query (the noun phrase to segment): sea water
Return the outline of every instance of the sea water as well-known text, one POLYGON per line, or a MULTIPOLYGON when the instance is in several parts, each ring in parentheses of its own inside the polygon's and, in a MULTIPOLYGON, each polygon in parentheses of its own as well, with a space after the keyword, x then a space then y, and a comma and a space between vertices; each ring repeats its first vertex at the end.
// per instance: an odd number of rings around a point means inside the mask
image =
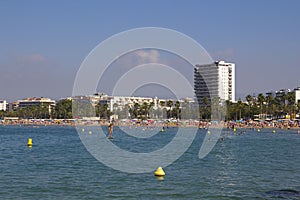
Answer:
MULTIPOLYGON (((159 180, 151 173, 131 174, 114 170, 97 161, 86 149, 82 143, 74 127, 45 126, 6 126, 0 125, 0 199, 153 199, 272 199, 276 198, 293 199, 300 199, 299 195, 291 194, 275 195, 269 191, 288 189, 300 191, 300 135, 293 131, 277 130, 276 134, 266 128, 260 132, 246 129, 244 135, 238 130, 236 134, 229 130, 224 130, 222 134, 224 141, 219 140, 211 152, 203 159, 198 158, 199 149, 207 130, 199 130, 190 148, 177 160, 172 164, 164 168, 166 175, 163 180, 159 180), (28 137, 33 139, 33 147, 28 149, 27 144, 28 137)), ((177 128, 169 128, 163 133, 158 133, 150 138, 137 139, 129 136, 118 127, 114 127, 114 138, 113 143, 121 148, 136 152, 149 152, 160 148, 169 143, 176 134, 177 128)), ((102 130, 107 131, 105 126, 102 130)))

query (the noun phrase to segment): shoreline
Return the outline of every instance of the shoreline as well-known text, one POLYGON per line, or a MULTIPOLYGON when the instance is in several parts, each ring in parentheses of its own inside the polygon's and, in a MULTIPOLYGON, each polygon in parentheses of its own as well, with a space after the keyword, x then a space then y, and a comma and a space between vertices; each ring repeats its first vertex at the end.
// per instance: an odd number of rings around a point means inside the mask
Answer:
MULTIPOLYGON (((125 122, 116 120, 114 123, 114 126, 125 127, 135 127, 158 128, 173 128, 171 127, 180 128, 197 127, 200 129, 205 129, 223 126, 223 129, 231 130, 238 129, 262 129, 285 130, 298 130, 300 133, 300 127, 298 122, 289 123, 285 122, 276 123, 272 122, 252 122, 254 121, 246 122, 231 122, 233 121, 226 122, 222 122, 221 121, 222 125, 218 123, 214 122, 201 121, 189 120, 182 121, 180 120, 176 122, 167 122, 162 120, 156 121, 152 121, 152 123, 140 123, 130 121, 125 122)), ((0 126, 46 126, 67 126, 71 127, 82 126, 109 126, 109 120, 85 121, 84 120, 77 122, 73 119, 57 119, 53 120, 33 119, 35 120, 21 119, 23 120, 3 121, 5 120, 0 121, 0 126)))

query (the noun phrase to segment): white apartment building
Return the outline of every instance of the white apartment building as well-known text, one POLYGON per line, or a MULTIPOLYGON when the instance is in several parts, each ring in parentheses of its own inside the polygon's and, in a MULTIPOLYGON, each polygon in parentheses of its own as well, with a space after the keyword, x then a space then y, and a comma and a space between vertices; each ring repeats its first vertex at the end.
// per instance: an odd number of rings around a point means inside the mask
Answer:
POLYGON ((299 87, 294 90, 295 94, 295 103, 296 103, 300 102, 300 87, 299 87))
POLYGON ((130 107, 133 107, 134 104, 137 103, 141 105, 141 104, 145 103, 149 104, 153 102, 154 104, 154 108, 158 107, 157 106, 157 101, 155 98, 141 97, 134 97, 116 96, 108 96, 107 98, 107 102, 111 111, 113 111, 118 108, 121 110, 127 105, 130 107))
POLYGON ((235 103, 235 63, 227 63, 223 61, 217 61, 211 64, 205 65, 196 65, 194 71, 194 87, 196 96, 199 103, 203 105, 204 98, 206 97, 210 99, 217 97, 224 101, 228 100, 235 103))
POLYGON ((5 111, 6 111, 7 105, 7 104, 6 100, 0 100, 0 110, 5 111))
POLYGON ((226 63, 223 61, 219 61, 217 64, 218 68, 219 80, 219 97, 223 100, 230 100, 231 102, 235 102, 235 64, 231 63, 226 63))
POLYGON ((118 109, 121 110, 125 108, 126 106, 133 107, 135 103, 141 104, 145 103, 149 104, 153 102, 154 104, 153 108, 155 109, 159 106, 158 103, 159 101, 157 97, 153 98, 147 97, 143 97, 123 96, 110 96, 106 94, 102 93, 97 93, 93 95, 81 96, 76 96, 71 98, 74 100, 78 100, 87 101, 93 105, 94 106, 95 106, 99 103, 103 105, 107 104, 110 111, 113 111, 118 109))
POLYGON ((22 100, 18 100, 17 103, 17 108, 24 108, 32 106, 41 106, 39 105, 47 106, 50 114, 51 112, 51 108, 55 106, 55 101, 50 99, 51 98, 46 98, 42 97, 38 98, 35 97, 31 98, 27 98, 22 100))

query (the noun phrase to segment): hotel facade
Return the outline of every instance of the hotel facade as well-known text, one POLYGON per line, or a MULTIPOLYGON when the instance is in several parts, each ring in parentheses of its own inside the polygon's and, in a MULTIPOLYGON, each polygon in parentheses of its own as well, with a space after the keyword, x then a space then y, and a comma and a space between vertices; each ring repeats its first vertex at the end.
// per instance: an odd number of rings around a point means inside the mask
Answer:
POLYGON ((235 63, 229 63, 222 61, 217 61, 213 63, 206 65, 196 65, 194 69, 194 86, 195 92, 198 102, 200 105, 204 103, 204 99, 207 98, 210 100, 218 96, 222 101, 228 100, 235 103, 235 63))
POLYGON ((51 98, 43 98, 45 97, 38 98, 35 97, 31 98, 27 98, 22 100, 18 100, 16 103, 16 108, 24 108, 34 106, 45 106, 48 110, 49 114, 50 114, 52 109, 55 105, 55 101, 50 99, 51 98))

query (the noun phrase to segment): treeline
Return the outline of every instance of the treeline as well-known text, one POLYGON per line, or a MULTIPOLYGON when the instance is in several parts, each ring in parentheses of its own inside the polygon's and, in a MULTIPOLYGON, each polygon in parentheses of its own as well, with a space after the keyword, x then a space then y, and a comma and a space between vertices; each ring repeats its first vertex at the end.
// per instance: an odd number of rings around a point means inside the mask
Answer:
POLYGON ((246 119, 244 120, 254 119, 258 117, 262 117, 275 119, 279 119, 284 118, 288 115, 292 118, 296 118, 296 114, 300 114, 300 102, 295 102, 295 93, 293 92, 286 93, 288 94, 283 93, 279 96, 265 95, 261 93, 256 96, 248 95, 245 97, 246 101, 239 100, 235 102, 226 101, 221 104, 218 99, 214 99, 210 101, 207 98, 203 100, 203 104, 199 107, 200 119, 211 119, 212 110, 211 104, 216 103, 220 105, 213 107, 218 109, 225 115, 224 118, 226 120, 235 120, 246 119))
POLYGON ((270 116, 275 119, 285 118, 286 115, 290 115, 292 119, 296 114, 300 112, 300 103, 295 101, 295 93, 293 92, 286 93, 288 94, 282 93, 280 96, 264 95, 261 92, 258 96, 246 95, 246 102, 242 102, 240 99, 237 103, 232 103, 228 101, 226 102, 227 108, 228 120, 236 119, 254 119, 256 115, 261 115, 270 116))
POLYGON ((117 103, 113 105, 113 113, 107 104, 98 103, 96 106, 93 106, 91 102, 87 100, 74 100, 64 99, 57 102, 56 105, 49 110, 49 105, 28 106, 24 108, 17 108, 16 110, 4 111, 0 111, 0 118, 9 117, 18 117, 22 119, 66 119, 86 117, 99 117, 102 119, 109 119, 113 115, 118 115, 118 119, 136 118, 140 119, 159 118, 181 118, 182 109, 179 101, 174 102, 170 100, 171 101, 161 101, 160 106, 164 108, 154 109, 154 102, 141 104, 135 103, 131 108, 129 105, 125 105, 125 107, 119 107, 117 103))
POLYGON ((179 118, 181 114, 181 110, 179 101, 174 102, 170 100, 171 101, 160 101, 160 108, 158 108, 154 109, 154 102, 149 103, 145 102, 142 104, 135 103, 131 108, 127 105, 125 109, 126 112, 124 116, 124 110, 122 113, 121 109, 117 108, 115 113, 118 114, 122 114, 119 116, 123 117, 127 117, 126 116, 130 118, 147 119, 152 118, 179 118))
POLYGON ((0 111, 0 118, 9 117, 18 117, 22 119, 51 119, 49 118, 58 119, 71 119, 72 117, 72 100, 67 99, 63 99, 63 100, 58 101, 54 107, 49 108, 49 104, 42 104, 34 106, 30 106, 22 108, 17 108, 16 110, 4 111, 0 111))
POLYGON ((275 119, 283 118, 287 115, 290 115, 293 119, 300 111, 300 103, 295 101, 295 92, 283 93, 278 97, 274 97, 270 95, 266 95, 260 94, 256 96, 247 95, 245 103, 240 100, 235 103, 228 101, 222 104, 218 98, 210 101, 206 98, 200 106, 186 102, 181 103, 178 101, 174 102, 170 100, 168 101, 160 101, 158 108, 154 109, 154 103, 149 103, 145 102, 141 104, 135 103, 131 108, 128 104, 122 107, 117 104, 113 104, 113 111, 111 111, 108 105, 99 103, 94 107, 89 101, 79 101, 72 102, 72 100, 66 99, 58 101, 54 107, 51 107, 51 112, 49 112, 49 105, 30 106, 30 107, 21 108, 11 111, 0 111, 0 117, 17 117, 25 119, 69 119, 79 117, 99 117, 102 119, 108 119, 113 115, 117 115, 119 119, 137 118, 138 119, 148 119, 152 118, 157 119, 164 119, 168 118, 181 119, 193 119, 210 120, 212 115, 214 114, 212 110, 212 105, 216 105, 213 108, 218 110, 218 112, 224 114, 225 120, 253 119, 260 115, 271 116, 275 119))
POLYGON ((181 114, 181 110, 179 101, 174 102, 170 100, 171 101, 161 101, 160 104, 161 107, 165 107, 163 109, 159 108, 158 109, 154 109, 155 104, 153 103, 155 102, 146 103, 148 102, 143 102, 142 104, 136 103, 131 107, 127 104, 123 107, 122 107, 115 103, 113 106, 113 112, 110 111, 107 104, 104 104, 98 103, 96 107, 96 116, 102 118, 107 119, 112 115, 117 115, 119 119, 129 119, 127 118, 136 119, 134 118, 139 119, 162 118, 179 118, 181 114))

